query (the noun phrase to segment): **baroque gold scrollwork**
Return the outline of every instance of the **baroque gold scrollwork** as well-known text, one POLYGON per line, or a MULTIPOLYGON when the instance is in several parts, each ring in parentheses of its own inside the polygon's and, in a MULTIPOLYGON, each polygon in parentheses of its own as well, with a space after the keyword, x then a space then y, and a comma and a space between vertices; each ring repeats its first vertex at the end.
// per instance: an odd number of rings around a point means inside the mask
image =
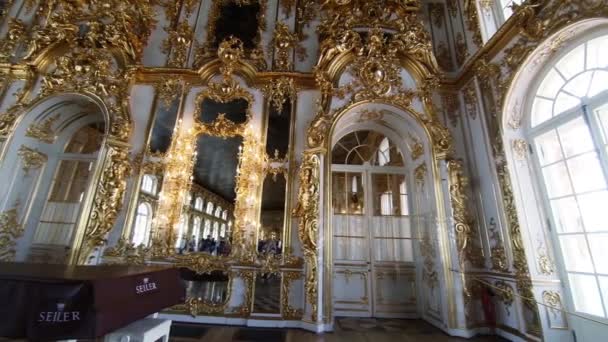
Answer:
POLYGON ((272 106, 278 113, 282 112, 284 104, 289 100, 292 104, 297 96, 297 90, 295 86, 293 78, 282 77, 271 80, 271 83, 265 85, 262 89, 265 96, 269 99, 272 106))
POLYGON ((318 229, 319 206, 320 194, 320 161, 319 157, 310 151, 305 152, 299 174, 300 186, 298 194, 298 203, 293 213, 295 217, 299 218, 298 234, 302 244, 302 248, 306 265, 306 275, 305 284, 306 300, 311 306, 311 320, 317 322, 317 303, 318 299, 317 284, 317 251, 318 229))
POLYGON ((32 148, 22 145, 19 149, 17 153, 21 158, 23 162, 22 168, 26 174, 32 169, 38 169, 46 163, 48 159, 47 155, 41 152, 34 148, 32 148))
POLYGON ((106 241, 106 237, 112 227, 121 208, 126 187, 126 179, 130 171, 130 165, 128 149, 122 145, 110 145, 110 149, 107 154, 102 173, 93 201, 93 205, 78 252, 78 263, 86 263, 90 254, 94 248, 102 246, 106 241))
POLYGON ((0 260, 5 262, 14 260, 16 252, 15 248, 17 239, 18 239, 23 235, 24 229, 23 225, 18 222, 18 211, 16 207, 7 211, 0 213, 0 260))

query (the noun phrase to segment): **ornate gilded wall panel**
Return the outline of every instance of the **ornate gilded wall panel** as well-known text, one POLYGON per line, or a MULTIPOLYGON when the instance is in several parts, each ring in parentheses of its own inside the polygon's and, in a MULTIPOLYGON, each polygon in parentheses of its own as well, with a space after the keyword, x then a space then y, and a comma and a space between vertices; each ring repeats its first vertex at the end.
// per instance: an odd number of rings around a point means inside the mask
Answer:
POLYGON ((318 297, 317 258, 318 229, 320 192, 320 168, 321 166, 319 157, 313 151, 307 151, 304 155, 300 169, 299 177, 300 185, 298 196, 298 203, 293 213, 295 217, 299 218, 298 236, 299 236, 306 265, 305 282, 306 301, 311 305, 311 321, 317 322, 318 297))

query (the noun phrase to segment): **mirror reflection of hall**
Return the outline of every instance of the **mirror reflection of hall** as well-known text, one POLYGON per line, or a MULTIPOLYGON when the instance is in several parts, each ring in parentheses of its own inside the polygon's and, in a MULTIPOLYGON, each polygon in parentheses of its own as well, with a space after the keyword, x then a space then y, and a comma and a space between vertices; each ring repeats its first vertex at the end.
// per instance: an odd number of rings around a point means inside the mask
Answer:
POLYGON ((80 0, 0 0, 0 250, 0 296, 7 309, 0 310, 0 338, 43 340, 102 338, 112 341, 145 333, 178 341, 275 341, 350 340, 599 341, 608 328, 608 268, 605 264, 608 229, 603 213, 608 197, 608 5, 606 0, 565 1, 559 0, 80 0))

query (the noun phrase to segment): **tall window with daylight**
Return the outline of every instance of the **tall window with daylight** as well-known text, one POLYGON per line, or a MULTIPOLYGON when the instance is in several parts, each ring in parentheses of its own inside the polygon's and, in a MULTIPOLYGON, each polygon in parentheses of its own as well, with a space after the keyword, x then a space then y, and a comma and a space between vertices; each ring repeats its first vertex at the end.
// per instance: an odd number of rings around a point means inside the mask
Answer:
POLYGON ((157 182, 157 178, 153 175, 145 174, 142 179, 142 181, 141 190, 149 194, 156 195, 157 182))
POLYGON ((608 231, 608 222, 605 211, 608 195, 607 183, 608 175, 608 55, 608 35, 588 40, 569 51, 547 71, 538 88, 532 103, 529 130, 529 137, 534 153, 534 161, 543 191, 563 263, 564 274, 567 278, 574 308, 578 312, 608 318, 608 231))
POLYGON ((133 235, 132 242, 135 246, 144 245, 148 246, 152 216, 152 211, 150 205, 147 203, 140 203, 137 209, 134 231, 133 235))

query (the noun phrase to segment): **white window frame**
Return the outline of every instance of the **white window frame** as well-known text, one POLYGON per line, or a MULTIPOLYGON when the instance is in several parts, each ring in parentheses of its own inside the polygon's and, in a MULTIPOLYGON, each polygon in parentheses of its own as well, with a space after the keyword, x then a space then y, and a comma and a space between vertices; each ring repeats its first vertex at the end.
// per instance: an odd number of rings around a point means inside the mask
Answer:
MULTIPOLYGON (((528 121, 526 136, 533 155, 532 162, 535 179, 542 193, 542 205, 551 229, 551 236, 558 259, 558 265, 561 271, 560 275, 564 284, 568 284, 566 291, 573 310, 582 315, 608 322, 608 294, 603 292, 598 276, 608 276, 608 274, 597 272, 596 264, 588 238, 596 234, 608 233, 608 229, 600 231, 587 232, 582 222, 583 229, 581 232, 557 232, 558 225, 555 219, 551 205, 551 201, 542 170, 549 165, 560 163, 577 156, 591 153, 589 151, 574 155, 566 156, 563 145, 559 142, 563 159, 541 166, 540 153, 537 149, 536 140, 544 134, 557 129, 577 118, 582 117, 588 127, 595 151, 598 157, 605 181, 608 185, 608 154, 606 150, 607 141, 602 140, 601 124, 595 114, 596 109, 608 103, 608 89, 590 98, 583 97, 579 106, 569 109, 550 118, 532 127, 532 120, 528 121), (599 316, 584 311, 580 311, 576 308, 573 288, 569 278, 569 274, 594 276, 602 305, 604 316, 599 316), (591 259, 593 272, 567 271, 565 255, 560 242, 560 237, 568 234, 585 236, 587 251, 591 259)), ((572 194, 565 195, 564 198, 573 196, 579 206, 578 195, 596 192, 603 190, 594 190, 582 193, 578 193, 572 188, 572 194)), ((563 59, 560 58, 546 69, 541 80, 537 83, 536 91, 550 70, 563 59)), ((585 65, 585 71, 579 72, 564 82, 561 89, 570 81, 583 73, 593 69, 587 69, 585 65)), ((566 53, 569 53, 581 45, 597 37, 591 37, 590 39, 575 46, 566 53)), ((532 113, 532 103, 537 94, 535 92, 527 112, 532 113)), ((568 181, 573 185, 572 176, 568 168, 568 181)), ((552 101, 554 107, 559 90, 552 101)), ((585 64, 587 57, 585 52, 585 64)))

